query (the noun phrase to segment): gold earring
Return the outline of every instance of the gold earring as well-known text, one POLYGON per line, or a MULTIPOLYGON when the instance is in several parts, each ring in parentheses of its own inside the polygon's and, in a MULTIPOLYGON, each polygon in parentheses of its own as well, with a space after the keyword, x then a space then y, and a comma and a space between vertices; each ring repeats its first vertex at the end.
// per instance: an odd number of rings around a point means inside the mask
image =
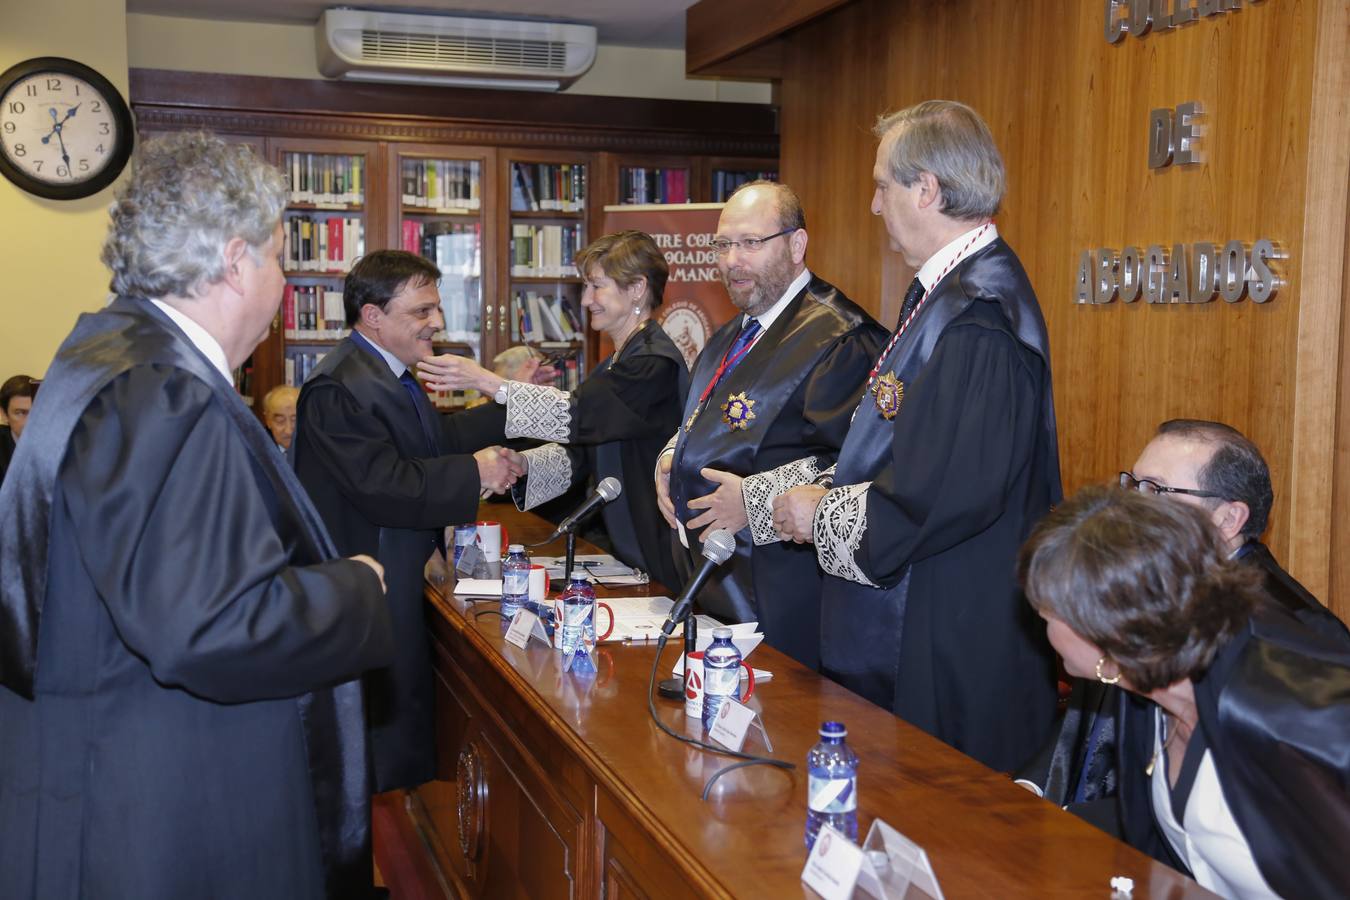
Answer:
POLYGON ((1108 685, 1114 685, 1118 683, 1121 677, 1119 672, 1114 676, 1108 677, 1103 674, 1103 665, 1106 661, 1107 657, 1103 656, 1096 662, 1095 672, 1097 679, 1101 682, 1108 685))

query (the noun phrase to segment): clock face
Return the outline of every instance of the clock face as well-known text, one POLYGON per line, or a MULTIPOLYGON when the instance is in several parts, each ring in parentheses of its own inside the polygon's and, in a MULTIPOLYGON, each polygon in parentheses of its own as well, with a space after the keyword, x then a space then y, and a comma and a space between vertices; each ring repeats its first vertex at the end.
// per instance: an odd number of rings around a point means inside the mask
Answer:
POLYGON ((32 60, 7 72, 0 80, 0 171, 25 189, 42 196, 65 199, 93 194, 113 181, 126 163, 133 137, 125 103, 108 82, 92 70, 67 60, 32 60), (20 71, 26 65, 33 71, 20 71))

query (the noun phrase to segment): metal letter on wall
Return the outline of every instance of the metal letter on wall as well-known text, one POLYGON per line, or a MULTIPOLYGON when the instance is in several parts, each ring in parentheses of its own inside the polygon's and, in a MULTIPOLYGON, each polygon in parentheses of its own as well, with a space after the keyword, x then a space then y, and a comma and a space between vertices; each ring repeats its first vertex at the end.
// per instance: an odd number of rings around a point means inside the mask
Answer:
POLYGON ((1148 133, 1148 164, 1150 168, 1157 169, 1169 165, 1173 157, 1172 120, 1172 110, 1165 108, 1157 108, 1150 111, 1148 133))
POLYGON ((1283 258, 1284 252, 1268 239, 1260 239, 1253 244, 1251 255, 1251 266, 1253 278, 1248 285, 1248 292, 1253 302, 1266 303, 1283 283, 1267 264, 1267 260, 1283 258))
POLYGON ((1193 273, 1191 302, 1202 303, 1214 301, 1217 291, 1217 256, 1215 247, 1212 243, 1200 242, 1194 245, 1192 272, 1193 273))
POLYGON ((1173 145, 1175 162, 1179 165, 1197 164, 1203 161, 1200 151, 1196 145, 1197 139, 1203 135, 1205 129, 1196 121, 1204 112, 1198 100, 1177 105, 1173 128, 1173 145))
POLYGON ((1127 27, 1125 15, 1116 16, 1117 11, 1125 12, 1125 0, 1104 0, 1105 18, 1105 36, 1108 43, 1116 43, 1124 37, 1127 27))
POLYGON ((1121 300, 1126 303, 1132 303, 1138 299, 1141 289, 1141 259, 1138 246, 1126 246, 1122 252, 1119 267, 1119 292, 1121 300))

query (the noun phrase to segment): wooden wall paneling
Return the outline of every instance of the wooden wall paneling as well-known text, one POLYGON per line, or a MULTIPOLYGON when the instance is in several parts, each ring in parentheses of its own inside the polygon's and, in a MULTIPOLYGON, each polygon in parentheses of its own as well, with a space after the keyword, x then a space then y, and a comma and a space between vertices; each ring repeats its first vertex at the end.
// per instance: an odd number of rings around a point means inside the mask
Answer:
MULTIPOLYGON (((711 67, 740 56, 775 37, 850 1, 848 0, 783 0, 770 4, 757 0, 700 0, 686 10, 686 69, 689 74, 712 74, 711 67)), ((717 74, 727 74, 718 68, 717 74)))
POLYGON ((1346 507, 1333 505, 1336 480, 1341 480, 1343 498, 1350 486, 1350 468, 1340 464, 1337 453, 1337 415, 1345 409, 1343 370, 1350 362, 1343 350, 1346 300, 1350 293, 1346 278, 1350 176, 1350 32, 1350 3, 1323 0, 1318 11, 1306 144, 1308 157, 1302 240, 1291 252, 1301 255, 1301 280, 1293 418, 1292 475, 1289 493, 1295 526, 1290 529, 1289 565, 1315 595, 1326 597, 1339 616, 1350 621, 1350 597, 1332 572, 1333 559, 1343 567, 1348 553, 1333 554, 1333 546, 1350 552, 1350 535, 1346 535, 1346 507))
POLYGON ((884 230, 867 212, 874 145, 869 129, 877 114, 935 96, 968 102, 986 118, 1005 157, 1010 188, 997 224, 1028 270, 1049 324, 1065 487, 1070 491, 1129 466, 1161 420, 1181 416, 1221 419, 1246 432, 1265 451, 1277 494, 1267 542, 1311 588, 1325 594, 1328 576, 1315 542, 1325 542, 1325 481, 1330 463, 1326 403, 1335 401, 1326 374, 1335 370, 1325 333, 1313 353, 1317 300, 1303 312, 1315 285, 1304 278, 1311 229, 1324 227, 1341 249, 1346 217, 1327 210, 1325 194, 1346 183, 1334 149, 1310 151, 1315 71, 1321 80, 1321 146, 1345 148, 1346 140, 1328 133, 1346 120, 1330 98, 1346 95, 1325 57, 1314 64, 1313 48, 1344 65, 1344 3, 1333 0, 1257 4, 1162 33, 1105 42, 1101 3, 1065 4, 1051 0, 999 5, 960 0, 936 5, 857 0, 789 34, 782 89, 782 178, 802 193, 812 237, 811 266, 892 325, 893 308, 911 273, 885 246, 884 230), (1269 237, 1294 251, 1277 266, 1287 285, 1268 303, 1076 305, 1073 298, 1078 254, 1085 249, 1254 239, 1269 237), (1150 170, 1146 153, 1149 110, 1195 100, 1206 107, 1203 165, 1150 170), (1305 508, 1312 520, 1305 550, 1290 545, 1305 508), (1299 490, 1294 486, 1295 443, 1299 446, 1299 490))
POLYGON ((875 117, 885 110, 884 79, 887 4, 862 1, 846 6, 791 35, 782 88, 782 110, 792 112, 781 120, 782 146, 780 180, 797 191, 803 203, 809 238, 806 259, 809 267, 876 316, 879 308, 881 251, 885 241, 884 228, 869 213, 874 145, 870 133, 875 117))

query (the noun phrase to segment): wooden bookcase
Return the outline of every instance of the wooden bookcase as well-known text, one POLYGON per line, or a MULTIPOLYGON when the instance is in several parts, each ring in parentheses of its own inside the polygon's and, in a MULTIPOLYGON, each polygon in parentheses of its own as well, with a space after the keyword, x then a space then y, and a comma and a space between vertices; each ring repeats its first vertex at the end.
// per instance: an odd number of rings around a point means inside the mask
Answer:
MULTIPOLYGON (((295 198, 285 212, 285 224, 343 219, 360 222, 361 251, 403 247, 436 257, 443 270, 442 297, 448 331, 438 336, 437 351, 470 354, 488 366, 503 349, 526 342, 561 362, 566 385, 578 381, 598 361, 599 345, 580 306, 581 279, 570 265, 572 253, 603 232, 603 206, 620 202, 620 180, 627 169, 678 170, 693 203, 710 200, 714 170, 776 171, 778 142, 774 108, 752 104, 649 100, 262 78, 132 69, 130 94, 141 135, 203 129, 249 144, 289 174, 294 156, 360 159, 362 198, 295 198), (551 172, 562 203, 533 183, 535 197, 516 195, 520 172, 551 172), (516 261, 517 243, 528 235, 532 251, 548 249, 548 260, 516 261), (416 174, 418 190, 436 190, 436 197, 404 196, 416 174), (454 193, 448 185, 463 185, 467 173, 477 187, 454 193), (523 312, 529 312, 529 330, 522 330, 523 312), (566 166, 567 190, 558 180, 566 166)), ((273 386, 299 377, 340 338, 343 328, 315 335, 287 325, 285 304, 240 381, 241 391, 258 400, 273 386)), ((327 292, 339 306, 343 270, 351 261, 349 247, 339 266, 287 268, 288 289, 321 298, 327 292)), ((443 409, 457 408, 465 397, 437 397, 443 409)))

